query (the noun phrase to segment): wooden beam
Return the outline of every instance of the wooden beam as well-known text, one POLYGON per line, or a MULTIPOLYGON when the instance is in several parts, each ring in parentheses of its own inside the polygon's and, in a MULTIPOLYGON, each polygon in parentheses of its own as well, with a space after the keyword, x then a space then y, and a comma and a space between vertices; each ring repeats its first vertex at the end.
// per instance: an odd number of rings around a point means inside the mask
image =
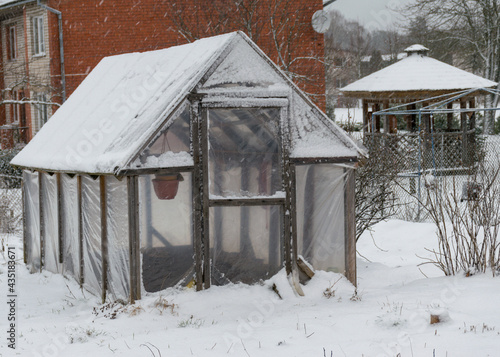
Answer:
MULTIPOLYGON (((26 213, 26 196, 24 178, 21 182, 22 204, 22 214, 23 236, 23 259, 25 264, 28 264, 27 249, 27 234, 26 213)), ((24 177, 24 173, 23 171, 23 175, 24 177)))
POLYGON ((316 158, 290 158, 290 163, 297 165, 301 165, 322 164, 331 164, 352 163, 356 163, 358 160, 358 158, 354 156, 349 156, 351 157, 346 157, 316 158))
POLYGON ((208 127, 209 116, 207 108, 202 108, 200 118, 200 140, 201 156, 202 178, 201 186, 202 188, 202 201, 201 199, 202 207, 202 237, 204 261, 203 266, 204 288, 207 289, 211 286, 210 242, 209 217, 209 171, 208 162, 209 158, 208 127))
MULTIPOLYGON (((383 116, 384 120, 384 133, 390 133, 390 129, 389 116, 387 115, 385 115, 383 116)), ((385 99, 383 103, 383 110, 389 109, 389 100, 385 99)))
POLYGON ((45 252, 44 221, 43 198, 43 174, 42 172, 38 172, 38 186, 39 192, 38 190, 39 198, 39 218, 40 228, 39 232, 40 236, 40 273, 42 270, 42 268, 44 264, 45 252))
POLYGON ((453 102, 451 102, 447 104, 447 109, 450 110, 450 112, 447 113, 447 130, 450 131, 452 130, 453 124, 453 112, 451 112, 451 111, 453 108, 453 102))
POLYGON ((194 249, 195 257, 195 272, 196 290, 199 291, 203 289, 203 253, 202 230, 202 182, 201 184, 202 170, 200 140, 199 136, 200 130, 200 106, 199 99, 193 97, 190 108, 191 124, 191 138, 194 167, 192 183, 192 202, 193 212, 192 216, 194 249))
MULTIPOLYGON (((467 133, 467 113, 463 112, 461 112, 460 117, 460 123, 461 127, 460 128, 462 132, 462 161, 464 165, 468 165, 468 158, 469 156, 467 150, 468 152, 467 133)), ((466 109, 467 107, 467 102, 465 98, 461 98, 460 103, 460 108, 462 109, 466 109)))
POLYGON ((100 224, 101 232, 101 248, 102 270, 102 289, 101 294, 102 304, 104 304, 106 300, 106 295, 108 287, 108 278, 107 274, 108 270, 108 250, 107 227, 107 203, 106 180, 106 176, 99 176, 100 190, 100 212, 101 226, 100 224))
POLYGON ((284 205, 285 201, 285 198, 244 198, 240 199, 213 199, 209 200, 209 206, 212 207, 230 206, 237 207, 260 206, 267 205, 284 205))
POLYGON ((363 116, 363 134, 366 134, 367 130, 369 133, 369 126, 368 128, 369 123, 368 104, 367 100, 365 99, 362 100, 363 116))
POLYGON ((345 249, 345 258, 346 276, 351 283, 355 286, 357 286, 356 257, 356 240, 355 195, 355 170, 345 168, 344 172, 346 175, 345 179, 344 200, 344 217, 345 249))
POLYGON ((138 182, 138 176, 127 176, 127 183, 128 207, 129 240, 129 265, 130 273, 129 271, 130 279, 130 302, 132 303, 141 298, 141 286, 140 243, 139 220, 138 182))
POLYGON ((85 278, 84 275, 84 268, 83 245, 83 220, 82 197, 82 176, 78 174, 77 179, 77 189, 78 227, 78 231, 79 253, 79 278, 80 286, 82 289, 85 278))
POLYGON ((63 232, 62 211, 63 206, 62 201, 62 195, 61 174, 56 172, 57 195, 57 218, 58 222, 57 222, 59 250, 59 263, 62 264, 64 259, 64 246, 63 237, 62 230, 63 232))
POLYGON ((156 174, 160 175, 165 174, 184 172, 193 172, 194 168, 191 166, 181 166, 183 167, 160 168, 130 169, 120 171, 120 175, 127 176, 145 175, 156 174))
POLYGON ((289 186, 290 194, 290 201, 289 205, 290 213, 290 224, 291 236, 292 260, 293 267, 298 261, 298 247, 297 224, 297 220, 296 201, 297 203, 296 194, 296 169, 295 165, 291 164, 289 165, 290 179, 290 188, 289 186))

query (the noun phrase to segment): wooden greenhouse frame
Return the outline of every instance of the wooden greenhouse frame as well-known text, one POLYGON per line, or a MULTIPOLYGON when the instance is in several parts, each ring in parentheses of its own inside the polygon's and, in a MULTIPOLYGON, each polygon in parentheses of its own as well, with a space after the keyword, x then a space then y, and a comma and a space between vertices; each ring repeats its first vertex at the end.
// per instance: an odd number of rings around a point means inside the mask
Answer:
MULTIPOLYGON (((298 232, 299 220, 303 233, 316 228, 317 223, 305 221, 306 201, 315 203, 315 196, 310 196, 302 182, 301 198, 297 198, 297 170, 313 165, 321 167, 322 172, 310 174, 323 187, 329 187, 331 198, 340 197, 337 201, 339 216, 337 226, 342 229, 341 249, 343 272, 352 283, 356 284, 354 194, 354 166, 360 151, 354 142, 333 123, 242 33, 234 33, 218 37, 224 41, 209 63, 175 99, 168 112, 157 121, 142 141, 134 146, 132 154, 120 165, 111 165, 105 170, 81 170, 76 162, 63 167, 32 160, 32 154, 51 136, 57 125, 64 125, 65 106, 80 105, 77 99, 62 107, 51 120, 55 124, 45 126, 38 136, 43 139, 28 145, 12 163, 25 169, 25 218, 24 222, 25 262, 35 270, 42 269, 54 253, 45 251, 46 247, 56 247, 58 260, 53 269, 65 273, 57 267, 65 262, 67 240, 71 238, 67 233, 68 219, 65 207, 71 203, 63 187, 76 174, 76 204, 78 247, 78 272, 77 277, 81 286, 85 286, 89 277, 85 275, 89 269, 97 275, 93 277, 104 302, 113 284, 114 275, 111 249, 115 249, 117 238, 127 245, 120 258, 128 268, 128 299, 132 302, 140 298, 143 290, 144 269, 141 274, 141 239, 145 225, 152 225, 153 213, 147 213, 142 180, 149 180, 148 175, 170 175, 191 178, 181 183, 183 192, 188 192, 181 209, 190 217, 193 269, 186 272, 176 284, 186 284, 192 281, 197 290, 208 289, 213 282, 214 253, 217 235, 211 231, 211 211, 220 208, 239 208, 240 238, 250 235, 250 228, 260 224, 249 212, 252 207, 269 208, 266 218, 268 241, 268 247, 261 247, 271 266, 271 241, 275 238, 278 248, 276 265, 285 267, 287 275, 293 272, 308 236, 298 232), (229 181, 245 194, 220 196, 211 192, 218 169, 211 167, 211 155, 218 150, 225 153, 228 148, 212 149, 210 130, 215 130, 210 114, 225 111, 243 113, 253 110, 248 120, 255 118, 259 125, 251 126, 235 113, 221 131, 226 144, 240 148, 235 157, 248 153, 256 162, 249 169, 270 176, 263 180, 262 192, 252 193, 250 187, 254 182, 249 170, 245 175, 242 158, 235 167, 241 172, 229 181), (260 62, 252 64, 272 70, 274 77, 271 84, 281 83, 278 90, 266 88, 247 90, 239 82, 227 87, 227 78, 222 78, 222 84, 206 86, 219 73, 226 73, 225 64, 232 63, 230 57, 244 50, 257 55, 260 62), (183 112, 189 114, 188 127, 184 140, 189 147, 187 162, 165 162, 149 166, 149 150, 159 137, 165 135, 183 112), (251 140, 253 135, 260 146, 266 125, 275 129, 271 138, 274 156, 279 155, 276 166, 258 167, 263 155, 251 140), (303 156, 296 147, 310 135, 312 142, 321 138, 332 145, 332 150, 324 150, 319 144, 311 145, 303 156), (110 191, 111 185, 127 196, 120 215, 110 203, 115 194, 110 191), (92 193, 96 204, 98 199, 99 228, 91 232, 91 226, 95 221, 87 212, 92 193), (84 252, 89 251, 89 239, 100 243, 99 252, 90 263, 84 252), (302 127, 298 120, 304 120, 309 129, 301 132, 302 137, 297 139, 295 132, 302 127), (259 117, 266 109, 278 113, 274 118, 259 117), (39 237, 40 260, 37 266, 34 252, 39 237), (117 223, 123 214, 127 216, 126 230, 117 223), (57 204, 51 204, 47 192, 55 192, 57 204), (275 220, 271 212, 271 207, 278 207, 279 219, 275 220), (89 176, 99 180, 92 192, 89 176), (57 227, 47 227, 47 222, 54 222, 53 216, 57 216, 57 227), (57 178, 50 188, 43 186, 51 180, 52 174, 57 178), (338 173, 337 177, 328 178, 332 166, 338 173), (126 240, 117 233, 117 228, 129 234, 126 240), (38 232, 33 232, 37 218, 39 222, 38 232), (37 201, 29 196, 38 191, 37 201), (48 232, 57 234, 56 240, 48 232)), ((310 243, 328 244, 336 232, 315 233, 310 243)), ((329 210, 316 207, 325 222, 334 220, 329 210)), ((239 260, 243 247, 239 248, 230 254, 239 260)), ((82 161, 92 164, 94 159, 83 157, 82 161)), ((130 114, 131 124, 136 117, 135 112, 130 114)), ((94 78, 91 74, 82 86, 94 78)), ((256 274, 256 280, 267 277, 256 274)), ((158 212, 166 219, 166 212, 158 212)), ((98 65, 95 76, 100 76, 98 65)), ((78 89, 73 96, 79 97, 78 89)), ((124 126, 126 132, 133 130, 124 126)), ((83 114, 81 122, 86 123, 83 114)))

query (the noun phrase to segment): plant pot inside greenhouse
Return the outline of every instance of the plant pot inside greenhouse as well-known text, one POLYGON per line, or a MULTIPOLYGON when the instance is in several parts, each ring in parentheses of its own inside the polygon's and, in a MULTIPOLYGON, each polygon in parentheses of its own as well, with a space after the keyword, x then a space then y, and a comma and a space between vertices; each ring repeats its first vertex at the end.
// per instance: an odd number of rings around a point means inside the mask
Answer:
POLYGON ((178 190, 179 182, 184 180, 181 174, 171 174, 169 175, 156 175, 154 179, 152 180, 156 196, 162 200, 168 200, 173 199, 176 197, 178 190))

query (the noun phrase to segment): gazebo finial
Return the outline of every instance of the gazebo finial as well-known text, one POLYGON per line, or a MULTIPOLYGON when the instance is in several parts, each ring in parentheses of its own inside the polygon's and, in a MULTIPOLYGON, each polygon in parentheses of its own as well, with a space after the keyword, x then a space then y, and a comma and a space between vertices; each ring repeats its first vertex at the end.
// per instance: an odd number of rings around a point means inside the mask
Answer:
POLYGON ((427 56, 429 51, 429 49, 422 45, 418 44, 415 44, 409 47, 404 50, 408 55, 409 56, 413 54, 418 54, 423 56, 427 56))

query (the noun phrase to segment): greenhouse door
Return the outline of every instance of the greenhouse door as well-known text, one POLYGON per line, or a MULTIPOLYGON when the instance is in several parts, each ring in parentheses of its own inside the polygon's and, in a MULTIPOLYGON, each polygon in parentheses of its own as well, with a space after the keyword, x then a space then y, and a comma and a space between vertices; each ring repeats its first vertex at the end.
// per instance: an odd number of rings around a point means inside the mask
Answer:
POLYGON ((282 107, 259 107, 238 108, 205 108, 203 116, 206 122, 204 126, 208 138, 205 144, 203 163, 206 173, 203 178, 208 181, 208 226, 210 267, 211 284, 220 285, 232 282, 254 283, 269 278, 281 269, 283 260, 284 212, 286 196, 283 186, 283 149, 281 139, 283 117, 286 109, 282 107))

